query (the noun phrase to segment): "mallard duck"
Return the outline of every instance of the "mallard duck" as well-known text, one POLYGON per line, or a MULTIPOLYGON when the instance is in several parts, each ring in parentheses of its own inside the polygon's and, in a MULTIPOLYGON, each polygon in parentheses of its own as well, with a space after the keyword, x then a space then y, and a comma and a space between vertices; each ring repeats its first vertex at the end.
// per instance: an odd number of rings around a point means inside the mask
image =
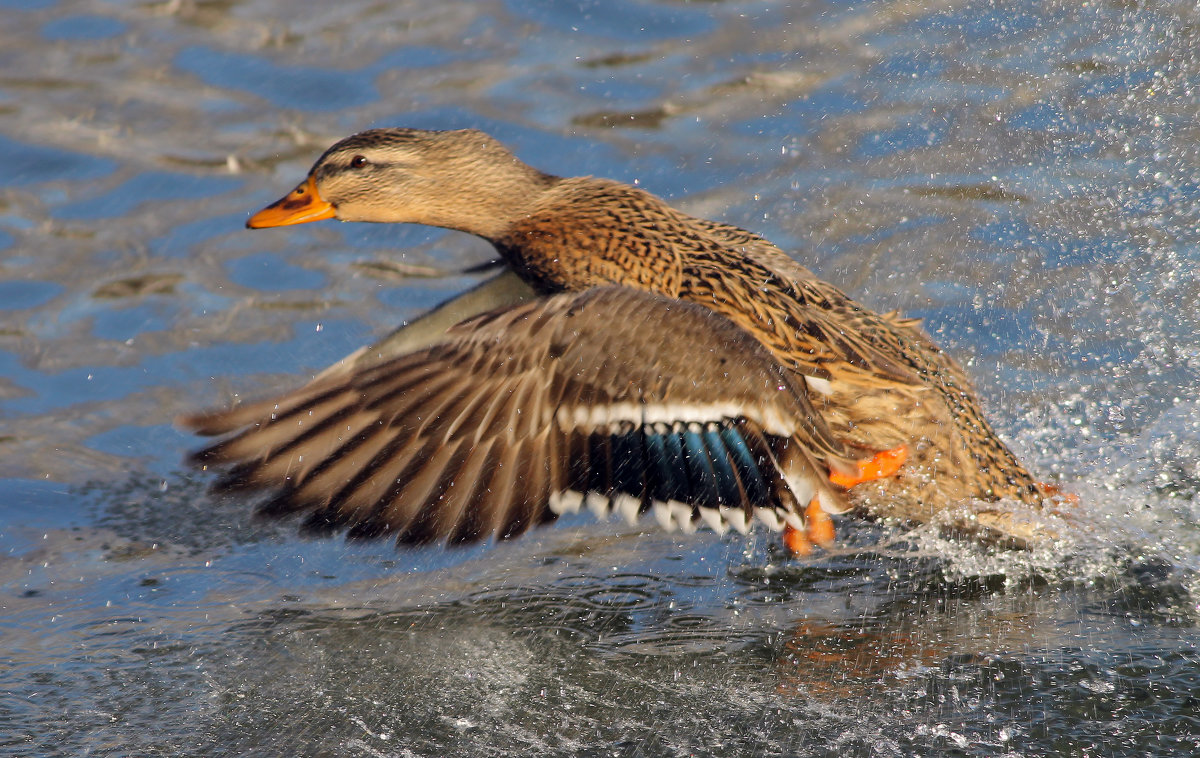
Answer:
POLYGON ((527 165, 491 136, 476 130, 371 129, 342 140, 323 153, 299 187, 246 222, 253 229, 328 220, 426 224, 466 232, 488 240, 511 271, 447 307, 425 324, 352 356, 301 388, 274 399, 191 416, 184 423, 204 435, 228 435, 193 456, 197 465, 222 468, 225 488, 274 490, 262 509, 269 514, 306 513, 310 530, 346 529, 354 537, 392 536, 404 543, 463 542, 513 536, 582 507, 635 519, 650 511, 665 528, 745 531, 753 521, 786 531, 786 546, 799 554, 833 538, 828 514, 849 511, 918 524, 967 503, 975 516, 1000 499, 1037 506, 1055 490, 1037 482, 987 423, 963 370, 922 332, 917 321, 874 312, 814 275, 766 239, 740 228, 687 215, 642 189, 607 179, 552 176, 527 165))

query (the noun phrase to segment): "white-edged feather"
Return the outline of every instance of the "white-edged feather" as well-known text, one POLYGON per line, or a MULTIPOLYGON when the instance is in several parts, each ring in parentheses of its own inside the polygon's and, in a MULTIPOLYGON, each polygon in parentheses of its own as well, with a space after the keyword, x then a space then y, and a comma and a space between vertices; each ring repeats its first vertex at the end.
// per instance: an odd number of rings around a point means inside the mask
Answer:
POLYGON ((755 517, 773 531, 780 531, 783 527, 783 523, 780 519, 776 509, 765 507, 757 507, 754 509, 755 517))
POLYGON ((666 503, 655 501, 651 509, 655 519, 661 528, 666 531, 674 531, 674 523, 670 506, 666 503))
POLYGON ((697 510, 702 522, 719 535, 724 534, 728 529, 728 525, 717 508, 705 507, 699 507, 697 510))
POLYGON ((790 436, 797 430, 794 420, 785 417, 769 406, 758 408, 749 408, 733 403, 682 404, 675 403, 650 404, 622 402, 603 405, 573 406, 560 406, 555 414, 555 419, 563 431, 607 429, 622 423, 631 423, 639 426, 663 423, 670 425, 681 424, 705 424, 713 422, 730 421, 742 417, 754 418, 768 434, 785 437, 790 436))
POLYGON ((610 501, 607 497, 596 492, 588 492, 585 497, 584 501, 589 510, 599 519, 604 519, 608 517, 610 513, 610 501))
POLYGON ((805 523, 802 517, 798 514, 790 510, 778 510, 777 508, 776 513, 781 515, 787 525, 798 531, 803 531, 805 527, 805 523))
POLYGON ((681 532, 685 534, 693 534, 696 530, 696 526, 692 519, 692 515, 693 511, 692 507, 685 504, 673 501, 668 504, 675 522, 679 527, 681 532))
POLYGON ((617 493, 613 495, 612 503, 614 511, 620 514, 628 524, 632 525, 637 522, 640 514, 641 501, 627 494, 621 493, 617 493))
POLYGON ((565 491, 551 493, 548 501, 548 505, 551 511, 559 515, 570 513, 578 513, 584 501, 584 496, 580 493, 574 490, 563 490, 565 491))
POLYGON ((724 520, 733 528, 741 534, 746 534, 748 530, 748 526, 745 512, 741 508, 721 507, 719 510, 724 520))

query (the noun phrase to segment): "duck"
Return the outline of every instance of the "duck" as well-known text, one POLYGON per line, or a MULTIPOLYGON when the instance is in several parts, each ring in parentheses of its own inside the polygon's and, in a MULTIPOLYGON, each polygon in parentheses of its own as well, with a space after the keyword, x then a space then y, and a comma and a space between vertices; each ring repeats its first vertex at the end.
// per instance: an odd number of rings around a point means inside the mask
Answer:
POLYGON ((637 521, 647 513, 667 529, 746 532, 755 523, 783 533, 785 548, 797 556, 834 542, 832 515, 845 513, 915 526, 948 514, 1003 543, 1021 547, 1037 534, 1011 519, 1001 502, 1041 509, 1060 492, 1035 478, 992 428, 962 367, 930 339, 917 320, 869 309, 815 274, 766 238, 736 226, 691 216, 640 187, 610 179, 544 174, 483 131, 380 128, 353 134, 326 149, 296 189, 248 218, 247 228, 264 229, 327 220, 428 225, 472 234, 491 243, 506 271, 381 341, 348 357, 297 389, 263 400, 191 414, 180 421, 199 435, 220 437, 190 457, 193 466, 219 470, 218 491, 268 493, 258 510, 271 516, 302 515, 304 530, 363 538, 389 537, 401 544, 460 544, 512 538, 580 509, 637 521))

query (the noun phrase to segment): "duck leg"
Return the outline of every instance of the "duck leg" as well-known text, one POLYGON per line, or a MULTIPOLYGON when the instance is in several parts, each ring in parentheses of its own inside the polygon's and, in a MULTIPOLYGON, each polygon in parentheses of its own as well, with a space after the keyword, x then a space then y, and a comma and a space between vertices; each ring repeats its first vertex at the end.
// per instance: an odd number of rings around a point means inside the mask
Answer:
POLYGON ((857 461, 858 475, 849 475, 836 471, 831 472, 829 477, 831 482, 847 489, 868 481, 872 481, 889 477, 897 473, 908 457, 908 451, 906 446, 902 445, 892 449, 881 451, 870 459, 857 461))
MULTIPOLYGON (((807 555, 812 552, 814 544, 826 547, 833 543, 835 536, 834 526, 831 517, 820 505, 816 497, 806 507, 804 531, 798 530, 789 525, 785 527, 783 538, 784 546, 794 555, 807 555)), ((896 448, 879 452, 870 459, 857 461, 858 474, 849 475, 836 471, 831 472, 829 478, 832 483, 848 489, 861 483, 889 477, 897 473, 908 458, 907 446, 902 445, 896 448)))

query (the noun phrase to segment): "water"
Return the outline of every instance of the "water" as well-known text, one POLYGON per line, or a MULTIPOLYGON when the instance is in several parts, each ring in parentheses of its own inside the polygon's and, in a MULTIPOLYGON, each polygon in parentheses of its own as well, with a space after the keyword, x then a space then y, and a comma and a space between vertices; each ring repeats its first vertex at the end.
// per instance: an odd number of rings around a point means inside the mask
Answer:
POLYGON ((464 2, 348 2, 317 9, 268 0, 234 3, 5 0, 0 31, 0 752, 17 755, 917 755, 1182 755, 1200 751, 1196 494, 1200 487, 1200 291, 1197 9, 1189 4, 1067 3, 464 2), (760 231, 875 308, 907 310, 970 367, 997 427, 1042 475, 1082 495, 1084 530, 1052 555, 995 555, 923 532, 905 537, 876 525, 840 524, 842 550, 793 561, 780 556, 766 537, 684 537, 577 519, 510 544, 450 552, 300 540, 292 525, 254 521, 247 503, 214 499, 180 461, 197 442, 170 425, 174 415, 293 383, 476 280, 456 272, 491 255, 479 240, 426 229, 327 224, 248 233, 245 215, 290 190, 325 146, 348 133, 376 125, 486 128, 543 170, 632 180, 694 212, 760 231))

